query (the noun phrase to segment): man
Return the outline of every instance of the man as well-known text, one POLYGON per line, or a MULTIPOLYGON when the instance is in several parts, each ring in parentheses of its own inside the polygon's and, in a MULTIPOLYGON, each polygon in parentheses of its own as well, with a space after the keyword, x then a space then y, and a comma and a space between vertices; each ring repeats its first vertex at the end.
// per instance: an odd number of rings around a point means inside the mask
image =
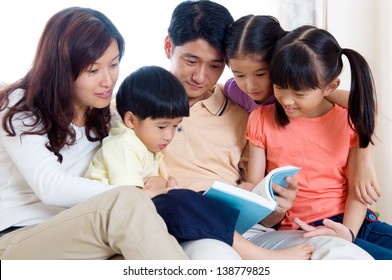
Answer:
MULTIPOLYGON (((201 0, 202 1, 186 1, 179 4, 173 12, 167 36, 164 45, 166 56, 171 60, 170 71, 176 75, 187 91, 190 104, 190 116, 181 123, 172 142, 165 151, 160 170, 162 175, 167 178, 171 176, 175 177, 180 186, 200 191, 207 190, 215 179, 234 185, 238 184, 243 178, 246 161, 247 142, 245 136, 248 114, 241 108, 225 97, 220 88, 216 85, 225 67, 224 54, 224 39, 226 30, 234 20, 227 9, 221 5, 214 2, 201 0)), ((312 259, 372 259, 366 252, 342 239, 324 236, 306 239, 302 238, 303 231, 277 231, 258 225, 245 234, 253 243, 271 249, 285 249, 306 242, 314 244, 316 249, 313 254, 312 259)), ((186 242, 181 245, 191 259, 240 259, 237 253, 228 245, 218 241, 206 239, 186 242)), ((275 223, 284 217, 285 212, 289 209, 297 191, 297 181, 291 180, 288 189, 276 185, 275 190, 279 195, 280 208, 264 220, 264 224, 270 225, 275 223)))

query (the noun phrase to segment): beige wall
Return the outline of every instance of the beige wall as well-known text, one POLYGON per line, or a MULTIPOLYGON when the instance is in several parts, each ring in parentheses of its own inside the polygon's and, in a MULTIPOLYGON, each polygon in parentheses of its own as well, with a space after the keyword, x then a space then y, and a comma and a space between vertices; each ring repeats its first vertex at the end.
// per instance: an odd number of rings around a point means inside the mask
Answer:
MULTIPOLYGON (((391 27, 392 3, 388 0, 347 0, 343 1, 337 0, 327 0, 327 28, 337 39, 342 47, 352 48, 360 52, 368 61, 372 69, 375 80, 378 97, 378 120, 377 137, 374 155, 374 160, 378 178, 378 182, 381 188, 383 194, 381 199, 377 205, 373 207, 380 212, 382 220, 392 223, 392 121, 392 90, 391 86, 392 70, 392 31, 391 27)), ((348 71, 344 71, 342 77, 342 87, 348 89, 349 87, 349 80, 348 71)))
POLYGON ((392 21, 391 17, 392 13, 392 2, 388 0, 379 0, 375 1, 375 22, 374 37, 376 45, 374 51, 374 60, 377 65, 376 80, 378 88, 378 100, 379 106, 377 135, 378 137, 375 156, 376 166, 378 173, 379 183, 382 187, 383 192, 383 196, 378 206, 379 210, 388 222, 392 224, 392 133, 392 86, 391 82, 392 74, 392 21))

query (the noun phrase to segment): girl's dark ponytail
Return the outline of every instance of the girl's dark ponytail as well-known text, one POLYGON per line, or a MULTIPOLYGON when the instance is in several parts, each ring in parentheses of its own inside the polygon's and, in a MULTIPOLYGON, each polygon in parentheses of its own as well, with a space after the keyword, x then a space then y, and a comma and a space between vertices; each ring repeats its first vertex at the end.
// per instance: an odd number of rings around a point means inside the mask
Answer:
POLYGON ((373 144, 372 137, 375 131, 376 115, 376 97, 373 77, 369 66, 365 59, 357 52, 351 49, 342 49, 341 53, 345 55, 350 63, 351 81, 351 85, 348 106, 348 114, 355 129, 359 137, 359 146, 362 148, 368 147, 369 143, 373 144))

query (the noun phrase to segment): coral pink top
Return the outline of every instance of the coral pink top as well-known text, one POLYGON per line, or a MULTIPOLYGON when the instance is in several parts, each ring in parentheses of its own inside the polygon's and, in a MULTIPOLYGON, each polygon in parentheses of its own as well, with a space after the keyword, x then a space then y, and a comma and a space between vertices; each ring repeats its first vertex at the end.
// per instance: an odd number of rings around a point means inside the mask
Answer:
POLYGON ((297 217, 308 223, 343 213, 347 196, 348 186, 346 171, 347 160, 350 148, 357 145, 357 135, 350 127, 347 120, 347 109, 336 105, 327 113, 320 117, 314 118, 290 118, 290 123, 283 128, 278 126, 274 117, 275 105, 257 107, 250 115, 247 131, 247 139, 254 144, 266 150, 267 172, 279 166, 294 165, 302 168, 296 176, 299 184, 299 191, 291 209, 287 213, 279 229, 295 229, 299 228, 294 222, 294 218, 297 217))

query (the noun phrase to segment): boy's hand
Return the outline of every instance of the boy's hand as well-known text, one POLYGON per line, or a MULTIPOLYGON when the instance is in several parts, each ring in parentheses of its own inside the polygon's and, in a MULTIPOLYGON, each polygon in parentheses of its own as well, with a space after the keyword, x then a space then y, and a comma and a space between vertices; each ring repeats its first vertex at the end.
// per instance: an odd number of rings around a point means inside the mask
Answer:
POLYGON ((157 189, 166 188, 167 184, 167 180, 160 176, 150 176, 152 177, 147 177, 144 181, 144 189, 148 190, 149 189, 157 189))
POLYGON ((170 189, 177 189, 182 188, 177 182, 175 178, 171 176, 170 176, 168 181, 167 182, 167 188, 170 189))

